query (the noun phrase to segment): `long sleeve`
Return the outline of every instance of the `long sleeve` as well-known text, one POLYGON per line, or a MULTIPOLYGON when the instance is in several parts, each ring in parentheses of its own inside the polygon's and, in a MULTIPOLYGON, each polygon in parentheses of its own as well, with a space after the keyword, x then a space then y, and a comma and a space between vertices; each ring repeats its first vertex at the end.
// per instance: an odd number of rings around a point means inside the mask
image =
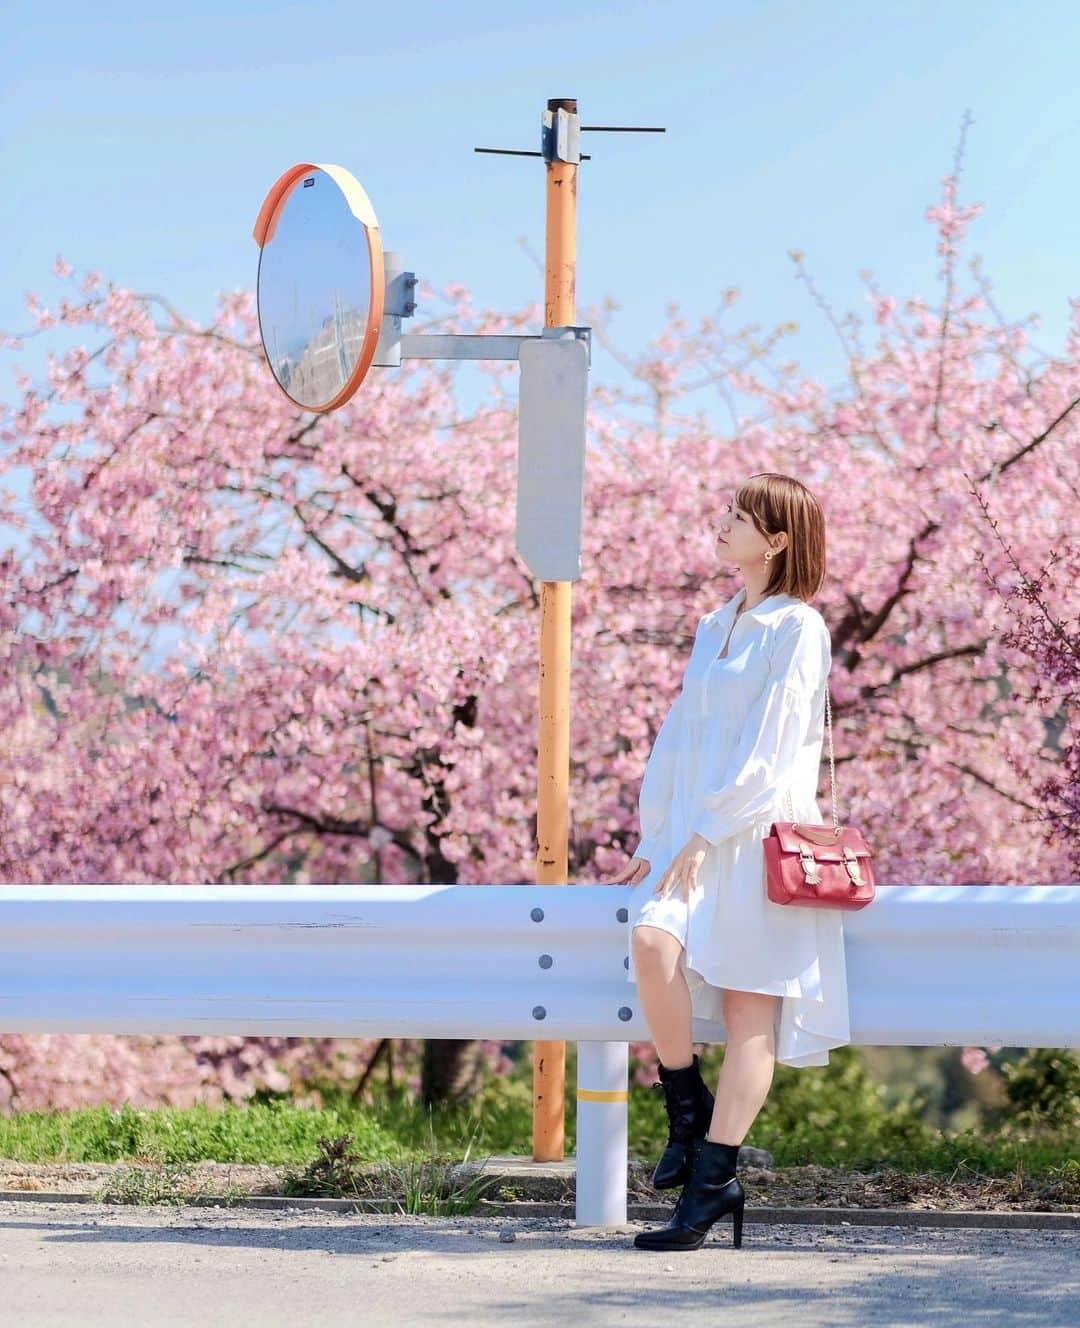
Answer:
POLYGON ((679 730, 681 722, 682 692, 675 698, 657 734, 643 774, 639 795, 639 816, 642 838, 633 855, 653 861, 656 841, 663 832, 671 804, 679 747, 679 730))
POLYGON ((692 830, 713 844, 748 828, 754 821, 773 812, 778 792, 791 777, 798 753, 807 740, 818 692, 824 687, 831 665, 831 646, 828 631, 819 615, 792 614, 779 625, 774 643, 768 676, 762 691, 745 718, 739 739, 732 750, 715 753, 715 764, 705 782, 705 789, 692 820, 692 830))

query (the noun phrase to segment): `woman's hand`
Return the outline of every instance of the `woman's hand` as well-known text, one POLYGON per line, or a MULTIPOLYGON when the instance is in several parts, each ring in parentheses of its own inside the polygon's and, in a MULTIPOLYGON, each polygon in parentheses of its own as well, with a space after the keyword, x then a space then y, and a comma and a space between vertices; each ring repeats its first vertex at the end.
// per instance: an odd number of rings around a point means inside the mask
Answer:
POLYGON ((646 859, 634 855, 623 870, 608 883, 611 884, 627 884, 636 885, 643 881, 651 869, 651 863, 646 859))
POLYGON ((698 871, 711 844, 701 836, 695 833, 671 862, 654 889, 654 894, 662 898, 670 894, 675 894, 688 904, 690 891, 698 886, 698 871))

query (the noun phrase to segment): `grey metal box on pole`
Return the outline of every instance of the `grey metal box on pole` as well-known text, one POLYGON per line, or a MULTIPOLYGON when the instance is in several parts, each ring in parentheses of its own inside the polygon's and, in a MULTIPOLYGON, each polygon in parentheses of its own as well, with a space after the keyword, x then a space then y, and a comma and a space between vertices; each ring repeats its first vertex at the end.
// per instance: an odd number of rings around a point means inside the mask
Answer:
POLYGON ((516 548, 531 572, 539 581, 576 581, 580 576, 589 344, 560 328, 561 337, 542 337, 524 342, 520 347, 519 424, 516 548))

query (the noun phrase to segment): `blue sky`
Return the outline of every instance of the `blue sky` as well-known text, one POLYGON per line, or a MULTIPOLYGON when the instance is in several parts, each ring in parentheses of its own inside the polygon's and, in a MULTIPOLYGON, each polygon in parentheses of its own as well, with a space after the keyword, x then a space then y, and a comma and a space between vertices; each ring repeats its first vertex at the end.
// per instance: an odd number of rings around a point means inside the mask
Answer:
MULTIPOLYGON (((741 289, 735 323, 797 321, 787 354, 832 385, 844 379, 842 352, 786 254, 796 247, 834 309, 866 308, 860 268, 893 294, 937 297, 935 237, 923 214, 949 170, 965 109, 972 112, 960 197, 987 206, 971 232, 1006 316, 1043 315, 1038 345, 1058 350, 1077 281, 1080 5, 1065 0, 770 3, 460 3, 362 4, 186 1, 183 6, 17 2, 6 8, 0 91, 6 205, 0 218, 5 278, 0 289, 0 327, 29 328, 22 295, 31 288, 52 304, 64 286, 50 271, 55 255, 137 290, 164 294, 190 317, 209 319, 217 292, 254 287, 258 262, 251 229, 266 190, 284 168, 298 160, 341 163, 363 181, 379 216, 385 244, 432 286, 464 282, 482 305, 512 310, 542 295, 543 165, 536 159, 477 156, 474 145, 537 148, 541 110, 550 96, 577 96, 584 123, 664 124, 665 136, 588 136, 580 189, 579 305, 619 300, 613 331, 621 347, 634 352, 657 330, 672 299, 693 319, 715 311, 726 286, 741 289)), ((12 402, 12 364, 40 372, 43 339, 0 354, 0 399, 12 402)), ((593 373, 618 382, 614 362, 598 351, 593 373)))

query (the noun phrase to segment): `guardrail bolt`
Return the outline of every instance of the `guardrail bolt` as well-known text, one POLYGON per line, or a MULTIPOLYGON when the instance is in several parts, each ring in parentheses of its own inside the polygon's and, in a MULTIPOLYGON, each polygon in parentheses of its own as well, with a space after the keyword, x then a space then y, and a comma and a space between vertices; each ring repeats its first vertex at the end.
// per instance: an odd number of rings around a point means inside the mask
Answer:
POLYGON ((530 913, 530 918, 535 922, 541 922, 544 918, 544 913, 543 909, 539 907, 534 907, 530 913))
POLYGON ((618 1017, 621 1021, 626 1022, 632 1019, 633 1015, 633 1011, 628 1007, 624 1006, 619 1008, 618 1013, 618 1017))
POLYGON ((538 1005, 533 1007, 532 1014, 535 1020, 543 1020, 546 1016, 546 1008, 540 1005, 538 1005))
POLYGON ((538 961, 540 967, 543 969, 548 969, 552 967, 553 963, 553 958, 548 954, 541 954, 538 961))
POLYGON ((628 920, 628 909, 625 907, 621 907, 617 910, 616 917, 619 922, 624 923, 628 920))

